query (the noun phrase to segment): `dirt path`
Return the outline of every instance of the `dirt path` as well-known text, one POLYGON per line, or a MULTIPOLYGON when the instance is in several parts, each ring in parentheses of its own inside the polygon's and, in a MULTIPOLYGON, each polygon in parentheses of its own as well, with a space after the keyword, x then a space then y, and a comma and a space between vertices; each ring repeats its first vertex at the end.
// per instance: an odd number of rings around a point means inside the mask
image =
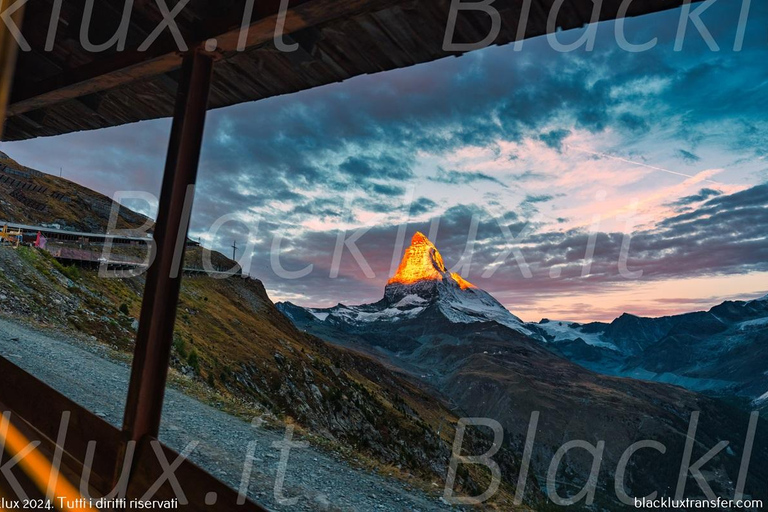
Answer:
MULTIPOLYGON (((249 497, 273 510, 410 511, 451 510, 437 498, 409 488, 405 483, 355 468, 315 447, 297 448, 291 451, 285 481, 285 497, 298 497, 298 502, 291 506, 281 506, 275 501, 274 488, 280 452, 272 443, 283 440, 284 433, 261 428, 217 410, 175 390, 169 389, 166 396, 160 440, 179 452, 191 442, 199 442, 190 459, 235 489, 239 488, 248 444, 257 441, 249 497)), ((89 346, 87 351, 78 341, 16 324, 6 319, 0 319, 0 355, 34 375, 62 393, 117 426, 121 424, 130 368, 106 359, 106 349, 89 346)))

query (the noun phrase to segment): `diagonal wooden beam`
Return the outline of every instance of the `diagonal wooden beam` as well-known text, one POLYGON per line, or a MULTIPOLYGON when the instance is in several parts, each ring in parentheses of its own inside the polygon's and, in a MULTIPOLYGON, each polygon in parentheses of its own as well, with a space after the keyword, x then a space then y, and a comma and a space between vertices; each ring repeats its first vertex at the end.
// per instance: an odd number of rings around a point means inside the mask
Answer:
MULTIPOLYGON (((23 90, 15 91, 7 110, 7 116, 12 117, 85 95, 107 90, 137 81, 154 77, 178 69, 182 62, 181 52, 174 45, 157 43, 144 53, 134 49, 117 53, 41 83, 25 86, 23 90)), ((384 0, 294 0, 286 13, 283 33, 288 34, 339 18, 382 7, 388 3, 384 0)), ((189 44, 190 47, 202 47, 207 40, 216 39, 216 50, 210 53, 217 59, 237 51, 241 41, 241 20, 230 20, 229 24, 221 21, 213 25, 228 26, 223 32, 214 31, 189 44)), ((251 48, 271 42, 274 36, 278 18, 277 3, 271 13, 263 15, 248 26, 245 48, 251 48)))

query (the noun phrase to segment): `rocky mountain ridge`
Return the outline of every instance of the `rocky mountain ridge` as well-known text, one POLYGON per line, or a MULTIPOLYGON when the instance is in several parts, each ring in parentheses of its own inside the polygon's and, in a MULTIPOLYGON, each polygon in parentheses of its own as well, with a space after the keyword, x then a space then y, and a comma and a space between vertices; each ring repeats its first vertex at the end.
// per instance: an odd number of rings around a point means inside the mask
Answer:
POLYGON ((768 377, 764 361, 768 360, 768 297, 745 301, 726 301, 705 311, 655 318, 648 318, 624 314, 610 323, 581 324, 569 322, 544 320, 530 326, 560 354, 586 367, 602 373, 672 383, 697 391, 703 391, 723 396, 739 396, 754 400, 768 393, 768 377))
MULTIPOLYGON (((470 283, 457 274, 448 271, 438 250, 422 233, 418 232, 412 238, 411 245, 407 248, 397 271, 385 287, 383 298, 376 303, 357 306, 338 305, 331 308, 300 308, 318 319, 331 325, 345 325, 347 329, 365 328, 377 325, 385 329, 386 325, 411 318, 434 315, 452 323, 468 324, 493 321, 524 334, 533 334, 520 319, 511 313, 490 294, 470 283)), ((298 307, 290 303, 279 303, 278 308, 289 316, 300 313, 298 307)))
MULTIPOLYGON (((59 229, 84 232, 106 233, 113 205, 111 198, 67 179, 24 166, 14 160, 4 153, 0 153, 0 221, 34 225, 45 225, 59 229)), ((147 223, 152 224, 146 216, 125 207, 119 207, 116 228, 138 230, 147 223)))

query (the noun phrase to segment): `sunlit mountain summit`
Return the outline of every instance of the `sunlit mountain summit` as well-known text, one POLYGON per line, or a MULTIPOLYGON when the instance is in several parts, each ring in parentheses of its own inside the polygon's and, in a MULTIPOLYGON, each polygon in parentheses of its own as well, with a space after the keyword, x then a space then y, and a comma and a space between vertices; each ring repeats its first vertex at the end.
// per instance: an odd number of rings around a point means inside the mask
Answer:
POLYGON ((424 235, 420 232, 416 232, 412 239, 410 247, 407 248, 395 275, 388 281, 388 285, 395 284, 411 285, 421 281, 440 281, 452 278, 462 289, 475 288, 475 286, 462 278, 458 273, 449 273, 445 266, 441 255, 433 243, 424 235))
POLYGON ((480 322, 495 322, 526 334, 531 333, 519 318, 511 313, 491 295, 463 278, 457 273, 448 270, 438 249, 424 234, 417 232, 406 250, 395 274, 386 285, 383 298, 375 303, 356 306, 337 305, 331 308, 300 308, 289 303, 280 304, 281 309, 288 315, 298 314, 300 310, 310 313, 317 320, 333 325, 381 322, 390 323, 406 319, 421 319, 432 322, 442 319, 457 324, 466 324, 480 322))

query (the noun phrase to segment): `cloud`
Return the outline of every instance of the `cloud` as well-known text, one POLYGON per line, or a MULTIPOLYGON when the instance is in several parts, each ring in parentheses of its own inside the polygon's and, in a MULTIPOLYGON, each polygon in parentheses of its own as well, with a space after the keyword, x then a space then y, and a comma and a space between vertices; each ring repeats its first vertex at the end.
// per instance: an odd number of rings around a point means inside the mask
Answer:
MULTIPOLYGON (((510 304, 528 304, 550 297, 564 297, 575 294, 593 294, 595 298, 617 286, 633 282, 622 275, 618 267, 623 245, 629 240, 626 266, 630 272, 642 271, 642 277, 634 283, 662 282, 666 280, 743 274, 768 271, 768 242, 763 227, 768 224, 768 184, 762 184, 734 194, 714 196, 691 212, 669 217, 652 229, 638 231, 628 235, 618 232, 600 232, 595 235, 594 253, 590 263, 585 259, 590 241, 590 232, 579 229, 562 232, 541 230, 541 226, 511 214, 501 217, 492 214, 483 207, 472 205, 459 205, 449 208, 440 216, 421 223, 411 222, 405 225, 406 241, 417 230, 432 235, 449 268, 458 263, 463 255, 470 254, 471 264, 462 270, 465 277, 510 304), (522 260, 510 253, 489 279, 482 275, 511 246, 519 247, 522 260), (526 264, 533 277, 526 279, 520 267, 526 264), (552 277, 552 268, 558 268, 557 278, 552 277)), ((275 289, 306 290, 306 304, 327 305, 338 300, 350 303, 379 299, 394 262, 398 261, 404 247, 397 245, 399 225, 376 225, 367 230, 356 243, 376 277, 368 279, 350 251, 343 250, 339 281, 328 278, 333 252, 336 247, 338 232, 313 232, 292 240, 302 258, 294 263, 299 269, 312 262, 318 270, 300 283, 287 283, 268 277, 267 282, 275 289), (323 289, 322 295, 311 291, 323 289)))
POLYGON ((379 156, 376 160, 369 158, 363 158, 356 156, 347 158, 343 163, 339 165, 339 170, 355 178, 368 179, 391 180, 404 180, 410 178, 413 174, 411 170, 405 163, 390 155, 379 156))
POLYGON ((507 189, 507 186, 497 178, 481 172, 462 172, 453 170, 447 171, 442 168, 438 168, 436 175, 427 178, 431 181, 453 185, 464 185, 482 181, 494 183, 507 189))
POLYGON ((678 149, 677 153, 677 157, 687 162, 692 163, 698 162, 702 159, 694 153, 682 149, 678 149))
POLYGON ((531 204, 548 202, 554 199, 554 196, 545 194, 546 195, 527 195, 523 202, 526 203, 531 203, 531 204))
POLYGON ((687 206, 695 203, 699 203, 708 199, 712 197, 718 196, 723 193, 719 191, 711 188, 703 188, 696 194, 683 197, 669 204, 676 206, 687 206))
POLYGON ((415 216, 419 216, 434 210, 438 205, 436 202, 426 197, 420 197, 411 204, 410 213, 415 216))
POLYGON ((547 146, 553 149, 559 150, 561 148, 563 141, 567 136, 571 134, 570 130, 562 129, 557 129, 541 134, 539 137, 547 146))

